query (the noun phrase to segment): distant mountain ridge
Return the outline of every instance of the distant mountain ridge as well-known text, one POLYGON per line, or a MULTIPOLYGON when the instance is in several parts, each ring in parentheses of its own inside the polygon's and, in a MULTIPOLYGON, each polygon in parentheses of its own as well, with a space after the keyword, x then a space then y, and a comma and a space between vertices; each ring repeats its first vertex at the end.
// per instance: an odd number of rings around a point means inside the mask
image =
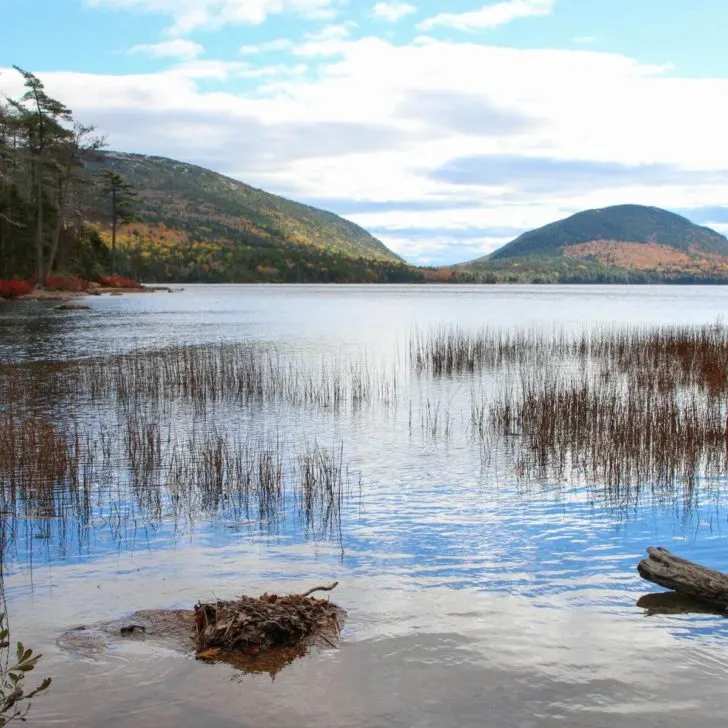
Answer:
POLYGON ((202 167, 159 156, 150 156, 109 151, 104 154, 105 164, 112 168, 137 187, 144 201, 166 203, 170 209, 167 215, 177 214, 181 219, 205 222, 211 218, 222 218, 230 225, 243 224, 245 230, 253 234, 258 232, 262 238, 276 237, 287 243, 325 247, 346 254, 392 260, 401 260, 396 254, 362 228, 332 213, 286 199, 253 187, 242 182, 202 167))
POLYGON ((138 223, 125 226, 118 239, 126 273, 151 280, 264 281, 278 282, 341 281, 381 281, 408 279, 411 268, 380 241, 359 226, 332 213, 274 195, 202 167, 162 157, 107 151, 90 166, 111 168, 134 186, 139 194, 138 223))
MULTIPOLYGON (((122 227, 117 238, 121 273, 151 281, 249 282, 392 282, 669 283, 728 283, 728 238, 661 208, 629 204, 584 211, 521 235, 492 254, 467 263, 443 268, 421 268, 409 265, 363 228, 334 214, 282 198, 207 169, 167 158, 111 151, 93 164, 111 168, 136 187, 140 200, 138 221, 122 227)), ((99 230, 108 243, 109 232, 102 222, 99 230)))
POLYGON ((693 249, 703 252, 728 255, 728 239, 709 228, 696 225, 684 217, 660 208, 628 204, 584 211, 523 234, 488 257, 493 260, 531 255, 559 255, 564 248, 572 245, 597 241, 609 241, 666 245, 686 252, 693 249))
POLYGON ((626 204, 584 211, 525 233, 491 254, 467 263, 462 266, 481 275, 489 274, 503 280, 539 278, 539 282, 686 282, 691 278, 702 283, 728 279, 728 238, 709 228, 697 225, 675 213, 655 207, 626 204))

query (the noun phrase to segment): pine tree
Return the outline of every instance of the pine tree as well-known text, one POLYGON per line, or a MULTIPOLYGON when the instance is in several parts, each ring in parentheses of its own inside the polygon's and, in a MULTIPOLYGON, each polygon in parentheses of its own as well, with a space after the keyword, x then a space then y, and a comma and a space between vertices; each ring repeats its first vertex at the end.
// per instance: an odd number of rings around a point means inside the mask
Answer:
POLYGON ((25 150, 30 162, 32 189, 32 202, 34 206, 34 242, 36 262, 36 278, 38 287, 43 287, 47 273, 45 266, 45 226, 44 213, 50 196, 47 191, 51 182, 49 172, 54 161, 53 155, 61 145, 72 137, 73 131, 67 127, 73 119, 71 110, 59 101, 48 96, 42 82, 33 74, 17 66, 13 67, 22 75, 26 91, 19 101, 9 100, 10 106, 16 111, 16 122, 25 134, 25 150))
POLYGON ((116 242, 118 225, 131 223, 137 219, 136 212, 138 204, 138 198, 134 186, 112 169, 105 169, 100 172, 102 190, 109 202, 112 234, 111 251, 111 270, 112 276, 116 271, 116 242))

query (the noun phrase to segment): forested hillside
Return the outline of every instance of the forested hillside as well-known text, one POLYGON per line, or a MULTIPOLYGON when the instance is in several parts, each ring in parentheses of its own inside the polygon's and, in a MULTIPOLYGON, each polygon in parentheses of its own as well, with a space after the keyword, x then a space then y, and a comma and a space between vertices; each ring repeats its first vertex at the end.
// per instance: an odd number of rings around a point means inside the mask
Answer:
POLYGON ((410 267, 365 230, 333 214, 276 196, 200 167, 165 158, 106 151, 92 168, 111 170, 132 184, 138 192, 137 221, 119 230, 119 246, 123 259, 123 272, 154 280, 243 281, 264 280, 290 282, 327 281, 340 282, 417 280, 423 275, 410 267))
POLYGON ((424 280, 423 272, 406 264, 365 230, 333 214, 278 197, 200 167, 164 158, 103 151, 104 141, 101 131, 82 124, 62 102, 48 95, 41 80, 29 72, 17 68, 26 83, 23 97, 0 102, 0 279, 18 278, 41 287, 59 274, 90 279, 111 273, 148 281, 175 281, 366 282, 424 280))
POLYGON ((513 282, 616 283, 716 283, 728 281, 728 239, 709 228, 697 225, 682 216, 660 208, 636 205, 620 205, 585 211, 525 233, 490 255, 461 266, 480 280, 513 282))

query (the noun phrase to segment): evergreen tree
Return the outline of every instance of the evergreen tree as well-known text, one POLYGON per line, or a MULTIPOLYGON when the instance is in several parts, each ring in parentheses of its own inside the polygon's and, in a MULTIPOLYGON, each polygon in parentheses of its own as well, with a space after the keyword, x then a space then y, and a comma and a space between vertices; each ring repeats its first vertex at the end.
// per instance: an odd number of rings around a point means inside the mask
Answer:
POLYGON ((116 246, 117 230, 119 225, 131 223, 137 219, 136 212, 138 201, 137 194, 133 185, 125 180, 121 175, 111 169, 105 169, 100 172, 101 187, 109 202, 110 208, 110 217, 112 234, 111 251, 111 271, 113 275, 116 271, 116 246))
POLYGON ((11 99, 9 103, 16 113, 16 123, 23 132, 25 143, 24 151, 29 162, 32 193, 32 202, 34 209, 34 232, 33 237, 35 252, 37 286, 43 287, 47 274, 45 266, 45 213, 51 194, 49 188, 52 183, 52 177, 49 173, 55 163, 54 154, 58 153, 60 147, 72 137, 73 133, 67 126, 73 119, 71 110, 59 101, 50 97, 45 91, 44 84, 34 74, 19 67, 13 66, 23 77, 26 91, 19 101, 11 99))

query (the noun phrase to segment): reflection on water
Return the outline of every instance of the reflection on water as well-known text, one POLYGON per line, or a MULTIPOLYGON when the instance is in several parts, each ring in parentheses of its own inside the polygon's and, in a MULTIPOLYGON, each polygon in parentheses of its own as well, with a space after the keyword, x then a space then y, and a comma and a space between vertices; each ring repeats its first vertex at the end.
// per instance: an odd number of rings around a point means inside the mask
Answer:
POLYGON ((698 715, 702 725, 719 725, 727 707, 721 688, 728 663, 724 617, 649 598, 635 568, 647 545, 663 545, 688 558, 728 571, 722 469, 677 471, 673 480, 613 489, 588 470, 570 467, 583 444, 564 425, 546 449, 563 466, 529 478, 530 445, 513 421, 498 430, 487 417, 509 376, 515 401, 522 378, 516 369, 451 371, 440 377, 411 370, 407 352, 412 333, 440 326, 576 330, 591 322, 711 324, 725 308, 728 292, 724 288, 424 287, 190 287, 182 294, 92 299, 90 316, 13 305, 0 310, 0 355, 4 362, 65 358, 69 363, 54 367, 3 368, 3 403, 17 402, 71 446, 61 465, 43 428, 12 435, 30 453, 34 447, 47 458, 48 484, 7 446, 0 455, 4 482, 5 585, 14 633, 43 650, 54 689, 32 709, 38 725, 283 726, 678 725, 698 715), (121 640, 99 656, 73 657, 56 646, 58 635, 79 624, 93 625, 144 609, 188 608, 200 599, 273 591, 287 593, 339 579, 336 601, 350 612, 340 650, 317 650, 270 678, 182 659, 177 648, 140 640, 121 640), (98 362, 119 362, 111 354, 139 349, 188 353, 137 356, 132 375, 98 362), (251 377, 240 382, 224 352, 265 352, 248 360, 251 377), (188 347, 211 342, 230 344, 204 363, 188 347), (60 466, 75 477, 75 488, 56 488, 60 466), (227 392, 210 403, 209 391, 227 392))
MULTIPOLYGON (((127 639, 106 659, 83 663, 50 649, 46 669, 58 676, 52 697, 35 705, 33 717, 72 726, 79 680, 86 695, 103 694, 103 702, 90 699, 83 712, 86 724, 138 725, 140 721, 165 725, 287 725, 413 725, 491 725, 558 725, 566 721, 585 726, 678 724, 697 710, 704 725, 718 725, 724 709, 720 690, 728 657, 717 617, 645 617, 635 607, 629 583, 611 584, 610 591, 621 603, 602 607, 596 594, 574 604, 556 594, 544 600, 469 588, 452 589, 426 577, 409 578, 404 570, 381 565, 382 569, 348 570, 336 600, 351 610, 340 651, 326 650, 291 664, 272 681, 266 676, 241 676, 225 665, 210 666, 180 659, 176 650, 127 639), (674 637, 701 625, 705 634, 687 643, 674 637)), ((132 593, 161 604, 186 603, 212 593, 258 592, 264 587, 280 591, 340 573, 332 553, 309 546, 269 546, 264 557, 233 545, 206 551, 190 545, 160 554, 141 553, 108 560, 96 569, 73 565, 53 589, 38 587, 23 619, 41 624, 40 638, 49 633, 47 610, 57 603, 55 623, 65 625, 118 615, 119 605, 140 601, 132 593), (176 573, 174 583, 162 579, 176 573)))
POLYGON ((643 595, 637 602, 638 607, 644 609, 647 616, 662 614, 713 614, 728 618, 728 614, 724 608, 711 604, 677 592, 657 592, 643 595))

